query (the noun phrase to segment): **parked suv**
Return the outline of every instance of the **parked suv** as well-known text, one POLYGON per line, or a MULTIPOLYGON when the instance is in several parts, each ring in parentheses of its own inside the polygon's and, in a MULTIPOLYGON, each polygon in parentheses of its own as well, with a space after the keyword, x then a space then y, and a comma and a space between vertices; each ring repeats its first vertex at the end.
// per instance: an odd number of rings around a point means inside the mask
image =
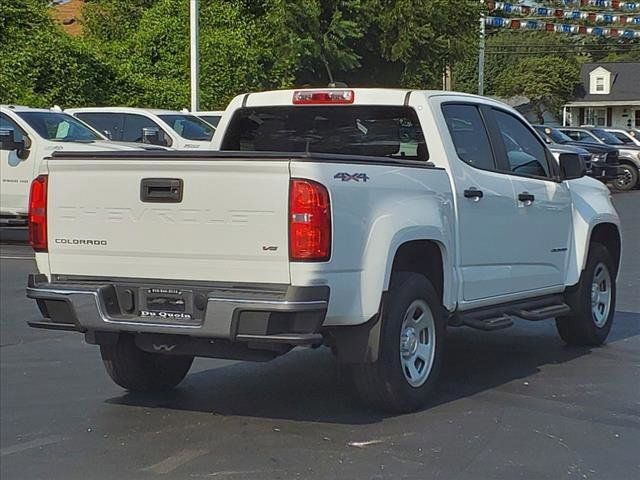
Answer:
POLYGON ((589 153, 589 160, 587 163, 587 174, 603 182, 616 181, 619 172, 618 151, 616 148, 601 144, 595 143, 583 143, 576 141, 556 128, 545 125, 533 125, 534 129, 538 132, 549 146, 550 150, 554 151, 563 148, 579 148, 589 153))
POLYGON ((610 133, 626 145, 632 146, 636 146, 640 147, 640 139, 635 131, 631 130, 606 128, 606 131, 610 133))
POLYGON ((120 107, 93 107, 68 109, 66 111, 87 123, 113 140, 161 145, 177 150, 206 149, 211 149, 211 141, 215 128, 193 114, 178 111, 120 107))
POLYGON ((82 332, 88 342, 99 345, 105 368, 114 381, 130 391, 155 391, 173 388, 185 377, 195 356, 261 361, 272 359, 299 346, 328 346, 345 366, 363 401, 377 408, 404 413, 426 405, 446 362, 447 329, 465 326, 488 331, 511 327, 517 319, 536 321, 555 318, 558 333, 567 344, 596 346, 604 343, 614 320, 617 275, 621 250, 619 220, 606 186, 587 176, 580 157, 564 153, 558 161, 520 113, 494 100, 462 93, 389 89, 302 89, 245 94, 234 98, 217 128, 212 152, 68 153, 52 156, 32 184, 30 230, 39 273, 30 276, 27 295, 36 300, 43 318, 29 322, 34 327, 82 332))
POLYGON ((638 186, 640 167, 640 147, 633 146, 625 144, 614 136, 602 128, 588 127, 563 127, 559 129, 568 136, 581 143, 608 145, 618 149, 619 155, 619 176, 613 183, 617 189, 625 191, 630 190, 638 186))

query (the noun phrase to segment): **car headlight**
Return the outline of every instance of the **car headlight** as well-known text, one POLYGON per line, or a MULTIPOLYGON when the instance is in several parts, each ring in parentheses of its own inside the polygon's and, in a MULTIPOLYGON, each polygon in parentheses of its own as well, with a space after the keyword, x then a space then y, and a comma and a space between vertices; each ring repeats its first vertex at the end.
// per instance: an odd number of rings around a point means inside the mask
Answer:
POLYGON ((607 154, 605 153, 601 153, 599 154, 593 154, 591 158, 591 161, 594 162, 605 162, 606 160, 607 154))

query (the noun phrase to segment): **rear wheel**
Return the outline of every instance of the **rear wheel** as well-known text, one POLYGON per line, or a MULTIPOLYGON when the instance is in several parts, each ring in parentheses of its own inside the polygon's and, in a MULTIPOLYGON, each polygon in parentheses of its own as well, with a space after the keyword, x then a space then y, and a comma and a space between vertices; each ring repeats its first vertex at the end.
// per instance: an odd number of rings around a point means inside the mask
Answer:
POLYGON ((446 331, 444 312, 439 298, 433 286, 422 274, 401 272, 395 274, 382 320, 379 356, 376 362, 356 364, 351 367, 351 374, 360 397, 367 404, 377 409, 398 413, 413 411, 425 405, 436 384, 441 369, 446 331))
POLYGON ((153 392, 169 390, 173 388, 181 382, 188 372, 193 361, 193 357, 152 353, 143 351, 136 346, 133 335, 121 334, 117 342, 112 345, 100 345, 102 359, 108 374, 115 383, 128 390, 135 392, 153 392))
POLYGON ((579 283, 568 291, 565 297, 572 311, 571 315, 557 318, 556 323, 557 329, 562 339, 567 343, 573 345, 601 345, 606 340, 612 325, 615 308, 616 287, 615 280, 615 265, 607 249, 601 243, 592 242, 590 247, 586 266, 582 273, 579 283))
POLYGON ((631 190, 637 186, 639 177, 638 169, 634 166, 629 164, 619 164, 619 174, 617 178, 613 182, 614 187, 618 190, 623 191, 627 191, 631 190))

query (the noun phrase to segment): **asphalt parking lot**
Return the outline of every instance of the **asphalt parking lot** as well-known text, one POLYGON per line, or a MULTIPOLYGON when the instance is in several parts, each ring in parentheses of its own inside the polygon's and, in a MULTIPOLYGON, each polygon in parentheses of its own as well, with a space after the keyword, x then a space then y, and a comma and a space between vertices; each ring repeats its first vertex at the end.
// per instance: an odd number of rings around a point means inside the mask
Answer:
POLYGON ((614 327, 605 347, 595 349, 566 347, 557 336, 553 322, 521 322, 511 329, 490 333, 461 329, 450 330, 443 388, 428 409, 410 415, 384 416, 359 408, 346 377, 326 349, 295 351, 266 365, 198 358, 188 377, 175 392, 160 396, 129 395, 110 381, 104 372, 97 347, 85 344, 79 334, 28 329, 25 322, 39 316, 35 303, 24 297, 25 277, 35 268, 28 248, 12 242, 1 245, 0 352, 0 478, 5 479, 251 479, 441 479, 445 480, 520 479, 577 479, 638 480, 640 473, 640 191, 613 196, 623 220, 624 251, 614 327))

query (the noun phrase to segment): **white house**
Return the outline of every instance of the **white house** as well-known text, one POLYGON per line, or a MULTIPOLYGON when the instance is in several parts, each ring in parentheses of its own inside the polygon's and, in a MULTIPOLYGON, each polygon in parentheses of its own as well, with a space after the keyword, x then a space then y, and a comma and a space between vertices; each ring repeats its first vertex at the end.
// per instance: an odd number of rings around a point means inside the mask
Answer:
POLYGON ((575 98, 563 107, 563 125, 570 126, 590 125, 607 127, 626 128, 640 128, 640 62, 604 62, 602 63, 586 63, 581 66, 581 85, 575 98))

